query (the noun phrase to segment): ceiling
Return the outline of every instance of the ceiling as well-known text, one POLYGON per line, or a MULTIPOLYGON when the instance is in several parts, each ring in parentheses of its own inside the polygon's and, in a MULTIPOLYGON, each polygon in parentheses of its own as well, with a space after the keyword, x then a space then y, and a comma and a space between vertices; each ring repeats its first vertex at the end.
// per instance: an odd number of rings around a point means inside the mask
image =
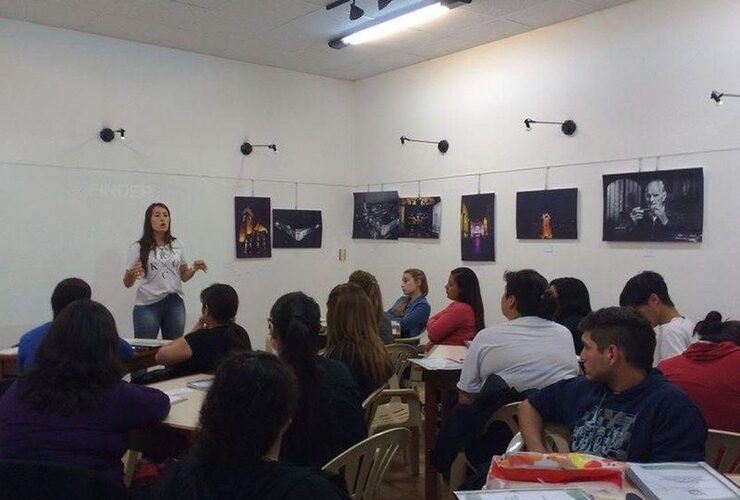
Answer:
MULTIPOLYGON (((630 0, 475 0, 426 25, 374 43, 336 50, 327 46, 328 41, 370 21, 378 15, 377 0, 355 0, 366 16, 356 21, 349 21, 349 3, 328 11, 324 8, 331 0, 0 0, 0 17, 18 20, 178 49, 236 60, 348 80, 357 80, 487 43, 623 3, 630 0)), ((382 11, 383 17, 392 11, 405 9, 424 0, 394 0, 382 11)))

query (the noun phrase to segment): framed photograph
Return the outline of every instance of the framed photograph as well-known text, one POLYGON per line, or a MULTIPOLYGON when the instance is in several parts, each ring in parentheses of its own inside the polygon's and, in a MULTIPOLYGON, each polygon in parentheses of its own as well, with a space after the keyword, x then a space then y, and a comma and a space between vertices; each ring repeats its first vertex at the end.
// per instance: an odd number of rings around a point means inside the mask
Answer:
POLYGON ((384 191, 380 192, 374 192, 354 193, 353 239, 380 239, 397 240, 399 235, 399 207, 400 203, 397 191, 384 191))
POLYGON ((701 242, 703 226, 703 168, 699 168, 603 175, 603 241, 628 241, 701 242))
POLYGON ((487 193, 488 194, 466 195, 462 196, 461 202, 460 223, 461 253, 462 261, 495 261, 494 226, 494 213, 495 193, 487 193))
POLYGON ((578 234, 577 227, 577 209, 578 189, 573 187, 568 189, 556 189, 536 191, 517 192, 516 205, 516 230, 518 239, 577 239, 578 234))
POLYGON ((418 238, 439 239, 440 235, 441 217, 441 197, 418 197, 414 198, 400 198, 400 224, 399 237, 404 238, 418 238))
POLYGON ((273 229, 273 248, 321 248, 322 238, 322 215, 321 211, 315 210, 307 210, 275 209, 272 211, 273 229))
POLYGON ((235 197, 235 241, 237 258, 260 258, 271 257, 270 212, 270 198, 260 197, 235 197))

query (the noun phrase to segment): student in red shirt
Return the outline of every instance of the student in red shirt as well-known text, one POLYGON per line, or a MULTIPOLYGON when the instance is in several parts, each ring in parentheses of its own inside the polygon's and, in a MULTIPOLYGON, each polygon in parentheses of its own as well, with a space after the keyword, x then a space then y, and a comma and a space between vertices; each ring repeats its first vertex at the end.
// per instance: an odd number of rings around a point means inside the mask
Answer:
POLYGON ((699 408, 707 423, 709 428, 740 433, 740 356, 740 321, 723 321, 720 312, 712 311, 696 327, 695 331, 701 340, 692 344, 680 355, 666 359, 659 363, 657 368, 673 383, 683 390, 699 408))
POLYGON ((476 333, 485 327, 484 320, 484 309, 477 277, 471 269, 464 267, 453 269, 445 286, 447 297, 453 302, 440 312, 430 317, 427 323, 428 340, 427 349, 437 344, 448 345, 465 345, 465 341, 470 341, 475 337, 476 333))

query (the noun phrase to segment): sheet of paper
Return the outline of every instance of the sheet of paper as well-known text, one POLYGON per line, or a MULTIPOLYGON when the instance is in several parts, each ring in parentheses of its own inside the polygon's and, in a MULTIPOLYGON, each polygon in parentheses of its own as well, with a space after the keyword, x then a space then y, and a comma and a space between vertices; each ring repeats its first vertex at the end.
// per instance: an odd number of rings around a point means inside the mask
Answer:
POLYGON ((168 396, 170 400, 170 404, 172 405, 187 399, 186 395, 193 392, 193 390, 188 388, 179 388, 177 389, 173 389, 166 391, 164 391, 168 396))
POLYGON ((428 370, 462 370, 462 362, 447 358, 424 358, 422 359, 415 359, 409 360, 413 363, 419 365, 428 370))
POLYGON ((158 347, 167 344, 171 342, 171 340, 157 339, 133 338, 123 338, 126 342, 133 346, 148 347, 158 347))
POLYGON ((189 382, 187 385, 187 387, 194 389, 207 391, 213 383, 213 378, 209 379, 206 379, 189 382))
POLYGON ((529 490, 525 489, 511 490, 495 490, 473 491, 456 491, 454 493, 459 500, 589 500, 591 497, 582 490, 569 488, 570 489, 535 489, 529 490))
POLYGON ((737 498, 740 491, 705 464, 701 463, 678 463, 630 464, 628 474, 645 494, 652 494, 655 498, 677 500, 721 500, 737 498))

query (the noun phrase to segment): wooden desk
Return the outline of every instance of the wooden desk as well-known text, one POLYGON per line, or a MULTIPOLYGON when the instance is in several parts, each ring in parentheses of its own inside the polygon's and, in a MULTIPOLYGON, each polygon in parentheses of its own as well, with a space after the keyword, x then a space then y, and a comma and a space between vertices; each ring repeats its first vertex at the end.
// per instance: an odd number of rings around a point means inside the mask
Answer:
MULTIPOLYGON (((155 356, 160 346, 170 342, 166 340, 152 340, 146 339, 150 345, 143 347, 134 347, 134 353, 132 358, 126 362, 128 372, 132 372, 145 369, 156 365, 155 356)), ((0 378, 8 378, 17 377, 19 374, 17 358, 18 356, 18 347, 5 349, 0 351, 0 378)), ((146 340, 139 339, 126 338, 125 340, 129 343, 146 340)))
POLYGON ((439 500, 439 484, 438 473, 430 461, 429 450, 434 448, 439 427, 448 417, 454 403, 450 395, 455 389, 460 376, 462 365, 461 361, 465 359, 468 351, 467 347, 461 346, 446 346, 438 345, 433 348, 423 360, 410 359, 411 362, 421 367, 424 381, 424 413, 425 457, 425 499, 430 500, 439 500), (424 359, 444 359, 455 360, 448 368, 434 368, 424 365, 424 359), (437 407, 441 402, 441 414, 437 407))
MULTIPOLYGON (((129 448, 156 457, 177 457, 187 452, 193 441, 198 424, 201 407, 207 391, 191 389, 187 393, 182 395, 186 400, 172 404, 168 417, 157 426, 132 431, 129 435, 129 448)), ((212 375, 202 374, 196 374, 189 376, 157 383, 150 386, 161 390, 165 392, 180 389, 186 389, 188 382, 212 378, 212 375)))

